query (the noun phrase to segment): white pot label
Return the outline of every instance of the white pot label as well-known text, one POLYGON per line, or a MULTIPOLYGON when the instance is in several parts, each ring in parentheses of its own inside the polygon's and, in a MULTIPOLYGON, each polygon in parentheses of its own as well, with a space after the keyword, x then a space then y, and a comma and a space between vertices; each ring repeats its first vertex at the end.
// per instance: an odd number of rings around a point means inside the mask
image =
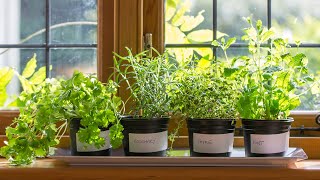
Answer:
POLYGON ((251 153, 270 154, 283 152, 287 150, 289 146, 289 132, 285 132, 287 133, 275 134, 266 135, 256 134, 251 134, 251 153))
POLYGON ((231 152, 233 148, 233 141, 234 133, 220 134, 205 134, 193 133, 193 150, 194 152, 203 153, 222 153, 231 152))
POLYGON ((101 131, 100 133, 100 137, 104 138, 105 140, 105 145, 100 148, 96 148, 94 144, 88 145, 90 144, 83 143, 79 141, 78 132, 76 135, 76 141, 77 151, 80 152, 89 152, 100 151, 105 150, 111 148, 109 134, 109 130, 105 130, 107 131, 101 131))
POLYGON ((164 132, 155 133, 139 134, 133 133, 129 133, 129 152, 138 153, 148 153, 162 151, 167 149, 168 145, 168 132, 166 131, 162 131, 164 132))

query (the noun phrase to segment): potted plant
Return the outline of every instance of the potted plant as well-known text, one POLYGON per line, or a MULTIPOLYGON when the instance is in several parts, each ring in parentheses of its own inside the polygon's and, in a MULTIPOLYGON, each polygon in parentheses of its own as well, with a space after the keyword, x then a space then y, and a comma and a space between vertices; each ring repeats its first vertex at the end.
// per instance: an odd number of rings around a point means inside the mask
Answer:
POLYGON ((156 57, 147 57, 149 52, 145 51, 134 56, 128 47, 127 50, 129 55, 125 57, 115 54, 114 59, 116 79, 115 81, 119 83, 124 83, 127 85, 130 95, 126 102, 131 100, 130 107, 130 115, 121 119, 124 129, 123 133, 124 135, 123 144, 125 155, 160 156, 165 156, 168 145, 168 126, 170 106, 170 100, 166 90, 168 85, 171 81, 170 76, 172 65, 171 66, 168 59, 167 52, 161 55, 154 49, 151 50, 156 53, 156 57))
POLYGON ((119 98, 115 96, 116 88, 111 81, 105 86, 92 75, 85 75, 79 72, 75 72, 72 78, 68 80, 47 79, 32 92, 22 92, 19 98, 20 104, 25 104, 20 109, 20 113, 19 117, 15 119, 12 125, 6 129, 6 134, 8 139, 5 146, 1 148, 1 155, 7 158, 13 165, 26 165, 32 163, 36 157, 45 157, 53 153, 53 147, 59 144, 60 137, 67 131, 68 124, 71 124, 71 141, 72 151, 74 155, 82 154, 89 155, 88 149, 95 152, 91 154, 103 154, 105 155, 109 153, 109 145, 108 140, 110 139, 112 147, 116 147, 121 144, 122 136, 122 127, 117 116, 117 109, 121 103, 119 98), (105 129, 101 129, 110 127, 110 132, 109 139, 106 138, 109 132, 101 133, 105 129))
MULTIPOLYGON (((206 57, 204 57, 198 61, 191 60, 185 65, 180 65, 180 67, 173 75, 175 83, 171 86, 170 93, 172 109, 176 113, 180 113, 186 117, 189 135, 190 156, 230 156, 233 146, 233 141, 236 118, 237 117, 236 106, 239 94, 239 87, 237 81, 237 77, 234 73, 235 71, 229 62, 227 55, 226 57, 227 61, 217 61, 213 62, 206 57)), ((221 38, 221 42, 215 41, 212 43, 216 46, 220 46, 225 52, 231 44, 235 42, 235 38, 231 38, 226 42, 224 38, 221 38)))
POLYGON ((245 19, 249 23, 249 27, 244 30, 245 34, 242 39, 248 42, 248 48, 250 57, 245 56, 238 58, 236 63, 243 64, 242 68, 243 80, 243 87, 237 108, 240 114, 244 131, 245 150, 247 156, 283 156, 289 146, 289 132, 293 119, 289 117, 290 110, 292 110, 299 106, 300 102, 299 95, 299 89, 308 82, 313 81, 313 77, 308 75, 307 60, 306 56, 301 53, 297 53, 293 54, 289 49, 290 47, 285 39, 275 37, 275 32, 272 28, 268 30, 265 26, 264 28, 260 19, 253 23, 250 17, 245 19))

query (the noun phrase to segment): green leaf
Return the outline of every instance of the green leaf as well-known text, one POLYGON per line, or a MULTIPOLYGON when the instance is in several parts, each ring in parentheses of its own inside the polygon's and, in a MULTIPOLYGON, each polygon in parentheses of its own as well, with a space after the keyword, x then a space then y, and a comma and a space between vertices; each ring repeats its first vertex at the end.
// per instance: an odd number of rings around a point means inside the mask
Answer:
POLYGON ((239 68, 224 68, 224 75, 227 77, 229 77, 233 74, 239 70, 239 68))
POLYGON ((37 71, 36 71, 30 79, 29 81, 33 84, 37 85, 41 83, 45 80, 46 76, 46 67, 42 67, 37 71))
POLYGON ((225 49, 227 49, 233 44, 236 42, 236 38, 235 37, 228 39, 228 40, 225 46, 225 49))
POLYGON ((12 68, 4 67, 6 68, 1 68, 0 71, 0 89, 5 89, 13 77, 14 73, 14 70, 12 68))
POLYGON ((22 86, 23 90, 29 93, 33 92, 33 87, 31 83, 26 79, 22 76, 18 75, 18 77, 22 86))
POLYGON ((213 57, 213 52, 211 48, 195 48, 194 50, 200 55, 203 57, 208 56, 208 60, 212 59, 213 57))
POLYGON ((22 73, 22 76, 25 78, 29 78, 34 73, 37 66, 36 54, 34 54, 34 55, 28 62, 22 73))
POLYGON ((7 98, 7 94, 5 89, 0 89, 0 107, 4 106, 5 103, 7 98))
POLYGON ((184 15, 185 13, 190 11, 191 3, 190 1, 184 1, 180 9, 178 10, 177 11, 175 15, 172 19, 171 21, 172 25, 177 26, 179 26, 184 23, 184 15))
POLYGON ((185 32, 190 31, 192 30, 204 21, 204 18, 202 14, 205 11, 203 10, 201 11, 200 11, 196 17, 190 16, 185 16, 184 22, 181 26, 181 28, 180 26, 181 31, 185 32))
POLYGON ((262 21, 261 20, 257 20, 256 25, 256 26, 259 31, 262 27, 262 21))
POLYGON ((213 31, 208 29, 204 29, 206 30, 201 30, 193 31, 187 35, 187 38, 192 41, 197 42, 209 42, 213 40, 213 31))
POLYGON ((263 32, 261 35, 260 39, 260 43, 262 43, 268 41, 274 34, 275 36, 275 32, 271 29, 270 30, 264 31, 263 32))
POLYGON ((213 40, 215 41, 212 41, 212 45, 216 46, 217 47, 221 46, 220 45, 220 44, 217 40, 213 40))
POLYGON ((204 69, 206 69, 210 67, 211 65, 211 61, 207 60, 202 58, 198 63, 197 68, 204 69))

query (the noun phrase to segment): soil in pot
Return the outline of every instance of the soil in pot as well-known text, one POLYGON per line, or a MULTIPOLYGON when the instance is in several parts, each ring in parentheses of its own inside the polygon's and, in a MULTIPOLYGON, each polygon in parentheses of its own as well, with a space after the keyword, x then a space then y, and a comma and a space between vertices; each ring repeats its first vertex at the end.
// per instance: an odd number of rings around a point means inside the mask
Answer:
POLYGON ((244 138, 245 152, 247 157, 280 157, 285 155, 285 153, 289 147, 289 140, 291 123, 293 122, 292 117, 291 119, 281 120, 260 120, 242 119, 242 122, 244 138))
POLYGON ((123 136, 124 134, 123 144, 124 152, 126 156, 166 156, 166 151, 168 147, 168 124, 169 118, 153 118, 149 119, 145 118, 136 118, 129 117, 121 119, 121 123, 124 127, 123 136))
POLYGON ((100 148, 96 148, 95 146, 80 142, 77 133, 82 126, 80 124, 81 119, 72 119, 70 123, 70 129, 71 149, 71 155, 76 156, 110 156, 111 154, 111 148, 109 134, 109 127, 107 128, 100 128, 101 131, 100 134, 101 137, 104 137, 105 141, 105 145, 104 146, 100 148))
POLYGON ((187 122, 189 137, 190 156, 203 156, 222 157, 226 157, 230 156, 233 148, 235 121, 234 119, 188 119, 187 122))

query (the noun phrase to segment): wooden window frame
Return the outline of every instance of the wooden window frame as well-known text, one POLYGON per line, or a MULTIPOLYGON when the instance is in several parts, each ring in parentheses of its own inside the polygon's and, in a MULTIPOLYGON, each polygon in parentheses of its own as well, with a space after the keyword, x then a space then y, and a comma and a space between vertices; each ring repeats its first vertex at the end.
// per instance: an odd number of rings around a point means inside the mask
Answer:
MULTIPOLYGON (((153 46, 161 52, 165 51, 164 50, 164 0, 98 0, 98 76, 101 81, 106 82, 108 78, 112 73, 113 61, 113 52, 121 54, 126 54, 124 46, 131 48, 134 53, 141 51, 143 46, 143 34, 148 33, 153 33, 153 46)), ((316 137, 290 137, 290 146, 295 147, 302 147, 311 159, 320 159, 320 153, 318 153, 318 149, 320 149, 320 138, 316 137)), ((295 120, 292 127, 299 127, 303 125, 306 127, 315 127, 319 126, 315 122, 315 117, 320 113, 316 111, 292 111, 291 115, 295 120)), ((3 145, 3 140, 5 139, 5 135, 4 131, 5 127, 11 124, 13 118, 17 117, 19 113, 17 110, 0 110, 0 146, 3 145)), ((175 147, 188 147, 188 140, 186 126, 182 131, 182 136, 178 137, 175 143, 175 147)), ((236 146, 243 146, 243 137, 236 137, 234 144, 236 146)), ((122 87, 119 91, 119 95, 124 98, 128 97, 128 92, 122 87)), ((61 147, 68 147, 68 140, 66 137, 59 146, 61 147)), ((319 136, 319 133, 311 133, 312 136, 319 136)))

